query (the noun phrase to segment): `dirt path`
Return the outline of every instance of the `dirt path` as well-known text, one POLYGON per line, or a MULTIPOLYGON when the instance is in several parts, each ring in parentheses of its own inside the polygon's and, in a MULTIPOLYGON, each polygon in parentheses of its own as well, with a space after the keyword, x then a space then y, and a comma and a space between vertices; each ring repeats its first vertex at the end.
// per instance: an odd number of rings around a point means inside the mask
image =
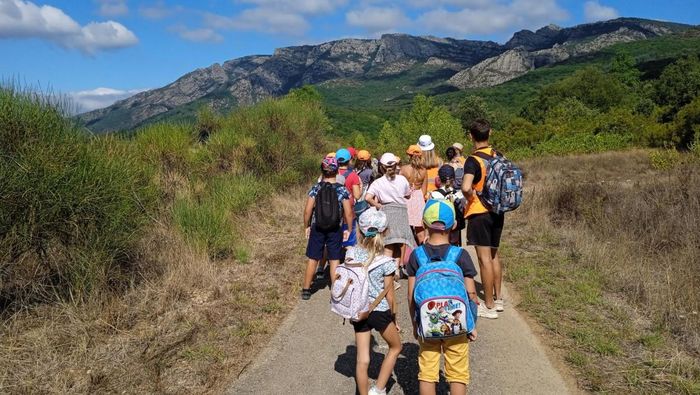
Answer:
MULTIPOLYGON (((328 304, 330 292, 325 288, 314 294, 311 300, 300 302, 281 325, 268 346, 229 389, 228 394, 355 394, 354 374, 355 352, 352 326, 330 312, 328 304)), ((478 323, 479 340, 471 344, 470 357, 472 381, 468 391, 473 394, 568 394, 576 391, 549 359, 546 350, 521 315, 509 304, 508 289, 505 289, 506 311, 496 320, 480 319, 478 323)), ((406 281, 402 280, 398 293, 400 323, 403 329, 402 338, 404 346, 388 388, 390 394, 417 394, 417 361, 418 345, 409 333, 411 326, 408 318, 406 298, 406 281)), ((386 346, 380 336, 375 334, 376 344, 371 358, 370 377, 376 378, 386 346)), ((447 385, 441 383, 439 393, 446 393, 447 385)), ((476 263, 473 249, 468 249, 476 263)))

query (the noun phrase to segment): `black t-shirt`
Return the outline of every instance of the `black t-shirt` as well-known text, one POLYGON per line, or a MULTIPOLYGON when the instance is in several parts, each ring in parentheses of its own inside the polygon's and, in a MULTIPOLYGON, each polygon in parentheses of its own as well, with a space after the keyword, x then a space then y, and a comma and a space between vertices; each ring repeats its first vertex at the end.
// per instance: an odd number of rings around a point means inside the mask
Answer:
POLYGON ((477 184, 481 179, 482 176, 481 167, 477 159, 470 155, 466 160, 464 168, 465 175, 470 174, 474 175, 473 184, 477 184))
MULTIPOLYGON (((457 263, 463 273, 464 277, 468 277, 472 278, 476 276, 477 272, 469 254, 463 249, 462 250, 457 263)), ((434 257, 436 256, 445 257, 450 246, 449 244, 437 245, 436 247, 425 242, 424 247, 428 257, 434 257)), ((418 262, 415 251, 411 255, 406 270, 409 277, 414 277, 418 269, 418 262)))

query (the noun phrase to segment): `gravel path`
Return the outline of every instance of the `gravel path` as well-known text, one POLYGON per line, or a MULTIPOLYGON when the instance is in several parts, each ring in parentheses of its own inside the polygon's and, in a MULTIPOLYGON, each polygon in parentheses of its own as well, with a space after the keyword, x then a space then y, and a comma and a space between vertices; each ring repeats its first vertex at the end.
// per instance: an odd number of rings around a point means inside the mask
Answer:
MULTIPOLYGON (((315 293, 309 301, 300 301, 281 325, 268 346, 229 389, 229 394, 355 394, 354 374, 355 352, 353 330, 349 323, 343 324, 342 319, 329 311, 329 290, 325 288, 315 293)), ((505 288, 506 310, 497 320, 478 319, 479 339, 470 346, 471 383, 468 391, 473 394, 565 394, 579 392, 572 386, 572 379, 564 377, 548 358, 547 351, 525 320, 509 302, 508 292, 505 288)), ((402 287, 398 290, 399 316, 404 346, 388 388, 390 394, 417 394, 417 360, 418 346, 410 333, 406 295, 406 280, 401 280, 402 287)), ((387 348, 381 337, 373 332, 377 343, 371 356, 370 378, 376 378, 383 355, 387 348)), ((442 381, 438 393, 447 393, 448 386, 442 381)), ((467 248, 476 264, 473 248, 467 248)))

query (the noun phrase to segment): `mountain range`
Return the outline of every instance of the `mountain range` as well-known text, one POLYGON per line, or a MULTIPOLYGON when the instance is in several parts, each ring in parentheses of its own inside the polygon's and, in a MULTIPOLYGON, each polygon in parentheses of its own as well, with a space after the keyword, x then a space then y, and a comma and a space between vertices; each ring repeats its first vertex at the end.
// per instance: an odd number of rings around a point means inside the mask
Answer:
POLYGON ((163 87, 143 92, 104 108, 82 114, 78 117, 92 132, 104 132, 133 129, 150 122, 193 112, 201 105, 210 105, 219 111, 255 103, 266 98, 284 95, 291 89, 308 84, 326 84, 340 81, 360 83, 385 79, 417 70, 423 77, 421 83, 428 81, 447 90, 467 89, 494 86, 521 76, 532 70, 598 51, 613 44, 647 39, 682 32, 694 26, 634 18, 621 18, 613 20, 562 28, 553 24, 534 31, 521 30, 503 45, 492 41, 479 41, 400 34, 387 34, 378 39, 343 39, 316 45, 305 45, 276 49, 272 55, 254 55, 231 60, 193 71, 163 87))

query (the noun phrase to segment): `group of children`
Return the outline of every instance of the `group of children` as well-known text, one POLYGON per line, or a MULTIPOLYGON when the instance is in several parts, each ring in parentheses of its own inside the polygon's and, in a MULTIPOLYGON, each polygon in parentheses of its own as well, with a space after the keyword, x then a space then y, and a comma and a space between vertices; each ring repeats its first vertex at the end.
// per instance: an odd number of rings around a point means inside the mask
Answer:
MULTIPOLYGON (((359 394, 386 394, 386 386, 402 348, 396 317, 395 282, 397 272, 403 271, 408 277, 408 303, 413 333, 420 345, 418 378, 421 394, 433 394, 439 378, 440 358, 444 355, 444 371, 452 394, 464 394, 469 380, 469 342, 477 339, 476 316, 496 319, 503 308, 501 293, 501 272, 498 247, 503 226, 503 214, 493 214, 480 199, 490 158, 498 154, 489 146, 490 125, 485 120, 477 120, 468 132, 474 146, 474 153, 465 159, 462 155, 462 144, 456 143, 446 151, 446 164, 434 152, 435 147, 429 136, 421 136, 416 144, 408 148, 409 163, 399 169, 400 158, 386 152, 375 162, 366 150, 357 151, 353 148, 343 148, 326 156, 321 163, 321 178, 309 191, 304 213, 304 224, 308 241, 306 253, 308 260, 301 297, 310 299, 314 275, 324 257, 330 264, 331 285, 342 277, 336 272, 341 264, 360 265, 367 271, 366 293, 371 303, 359 316, 352 318, 357 349, 356 378, 359 394), (466 296, 459 306, 418 301, 421 290, 441 285, 439 281, 426 284, 426 267, 433 262, 446 262, 448 271, 459 272, 460 287, 466 296), (370 356, 370 333, 374 328, 390 346, 374 385, 370 386, 367 372, 370 356), (476 247, 484 291, 484 301, 478 302, 474 278, 477 273, 469 254, 461 246, 461 231, 467 222, 467 243, 476 247), (404 256, 406 246, 415 247, 409 256, 404 256), (410 240, 406 240, 405 231, 409 224, 410 240), (470 316, 473 321, 465 320, 464 315, 470 316), (389 248, 398 242, 399 248, 389 248)), ((347 283, 341 292, 348 291, 347 283)))

